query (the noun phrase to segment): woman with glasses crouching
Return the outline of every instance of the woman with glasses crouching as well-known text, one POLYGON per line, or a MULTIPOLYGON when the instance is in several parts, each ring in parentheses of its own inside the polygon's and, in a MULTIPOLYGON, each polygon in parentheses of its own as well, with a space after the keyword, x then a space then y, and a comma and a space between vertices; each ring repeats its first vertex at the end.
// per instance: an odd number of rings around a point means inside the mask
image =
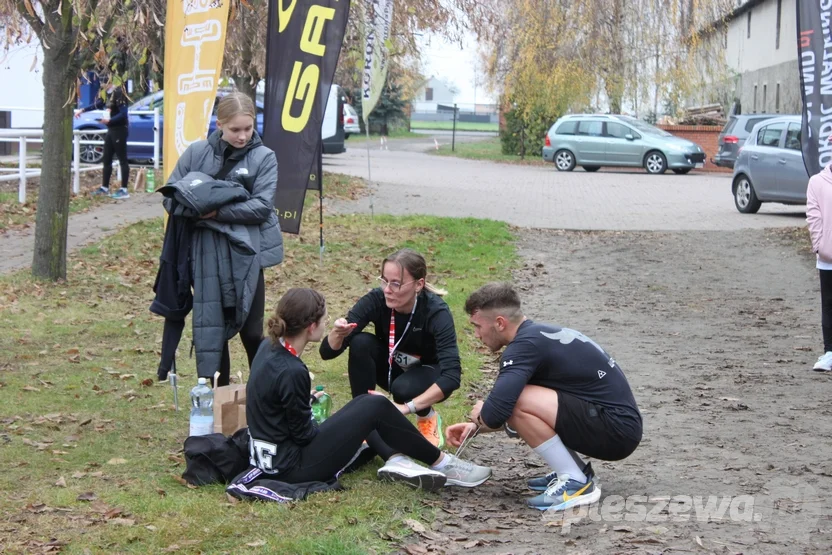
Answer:
MULTIPOLYGON (((353 398, 374 390, 378 386, 391 393, 397 408, 405 415, 416 413, 418 431, 435 446, 441 449, 444 444, 441 419, 433 406, 449 397, 460 385, 461 367, 453 318, 447 305, 440 296, 446 294, 426 282, 427 267, 424 257, 411 249, 401 249, 384 259, 381 267, 380 286, 363 296, 352 308, 346 317, 336 320, 332 330, 321 344, 320 355, 325 360, 333 359, 348 349, 348 371, 353 398), (374 334, 362 331, 370 323, 374 324, 374 334)), ((387 460, 390 448, 376 438, 370 444, 378 455, 387 460)))

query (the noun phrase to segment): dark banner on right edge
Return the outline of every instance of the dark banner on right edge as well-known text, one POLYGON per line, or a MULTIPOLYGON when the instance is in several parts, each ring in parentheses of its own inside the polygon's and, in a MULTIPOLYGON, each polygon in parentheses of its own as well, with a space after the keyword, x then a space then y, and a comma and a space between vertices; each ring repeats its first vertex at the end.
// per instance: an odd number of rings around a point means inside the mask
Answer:
POLYGON ((321 126, 349 14, 350 0, 269 0, 264 125, 263 143, 276 152, 278 163, 278 181, 275 203, 282 231, 298 235, 307 188, 320 189, 321 126))
POLYGON ((797 33, 803 105, 801 140, 804 163, 810 177, 817 174, 832 161, 832 92, 832 64, 823 62, 826 55, 832 59, 832 29, 830 29, 830 17, 832 17, 832 0, 797 0, 797 33))

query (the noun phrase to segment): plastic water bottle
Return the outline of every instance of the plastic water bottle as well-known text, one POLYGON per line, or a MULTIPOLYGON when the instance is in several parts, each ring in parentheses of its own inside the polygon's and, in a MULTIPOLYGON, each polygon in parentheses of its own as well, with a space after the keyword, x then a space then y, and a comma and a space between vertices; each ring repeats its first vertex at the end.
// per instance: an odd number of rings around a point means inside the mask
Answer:
POLYGON ((190 394, 192 407, 190 417, 190 436, 198 436, 207 435, 213 433, 214 416, 213 415, 213 406, 214 394, 211 388, 207 384, 207 378, 198 378, 198 385, 192 389, 190 394))
POLYGON ((148 168, 146 176, 146 192, 151 193, 155 191, 155 174, 153 168, 148 168))
POLYGON ((331 398, 328 394, 324 392, 324 386, 319 384, 316 388, 316 392, 320 394, 312 404, 312 411, 313 417, 318 424, 322 423, 329 417, 331 408, 331 398))

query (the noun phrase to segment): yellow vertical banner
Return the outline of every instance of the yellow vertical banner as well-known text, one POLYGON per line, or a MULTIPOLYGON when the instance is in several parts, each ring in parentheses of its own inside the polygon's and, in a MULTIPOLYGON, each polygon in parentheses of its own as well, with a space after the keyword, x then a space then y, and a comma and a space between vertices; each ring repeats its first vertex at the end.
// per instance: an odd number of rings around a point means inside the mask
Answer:
POLYGON ((167 5, 165 47, 163 156, 165 182, 171 174, 180 156, 190 144, 206 137, 216 95, 223 60, 230 0, 169 0, 167 5))

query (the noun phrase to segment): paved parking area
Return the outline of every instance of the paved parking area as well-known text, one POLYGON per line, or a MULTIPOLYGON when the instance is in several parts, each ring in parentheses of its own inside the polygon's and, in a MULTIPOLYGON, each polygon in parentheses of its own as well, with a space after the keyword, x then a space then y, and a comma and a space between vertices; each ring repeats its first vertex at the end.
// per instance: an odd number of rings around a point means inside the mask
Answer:
MULTIPOLYGON (((466 160, 417 152, 418 148, 400 148, 391 144, 391 150, 371 150, 371 167, 374 190, 372 197, 334 205, 337 211, 368 213, 372 203, 374 212, 398 215, 407 214, 428 214, 441 216, 490 218, 525 227, 586 230, 730 230, 805 225, 805 207, 765 204, 757 215, 746 215, 736 212, 730 190, 731 174, 716 175, 703 173, 679 176, 670 172, 660 176, 650 176, 643 172, 606 170, 591 174, 579 169, 566 173, 556 171, 553 166, 525 166, 466 160)), ((357 145, 342 155, 324 157, 324 170, 368 178, 367 151, 357 145)))

